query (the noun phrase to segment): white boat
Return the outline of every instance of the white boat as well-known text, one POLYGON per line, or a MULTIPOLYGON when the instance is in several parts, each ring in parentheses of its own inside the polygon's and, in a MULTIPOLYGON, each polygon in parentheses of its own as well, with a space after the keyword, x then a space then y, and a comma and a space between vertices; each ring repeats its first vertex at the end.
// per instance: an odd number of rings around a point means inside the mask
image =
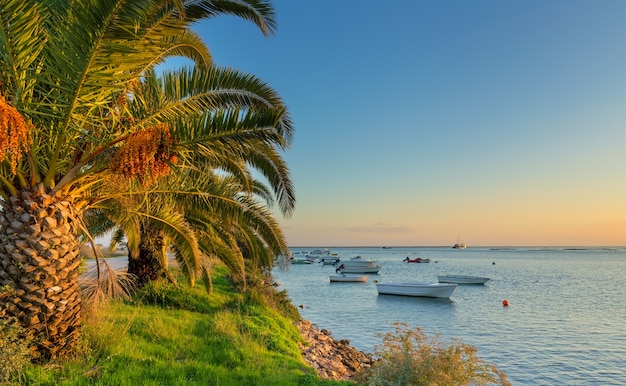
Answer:
POLYGON ((370 266, 370 267, 377 264, 377 261, 370 259, 365 259, 360 256, 356 256, 347 260, 342 260, 340 263, 346 267, 366 267, 370 266))
POLYGON ((406 296, 424 297, 443 298, 448 298, 451 296, 458 286, 457 284, 447 283, 427 283, 405 282, 391 282, 389 283, 376 283, 377 290, 379 294, 397 295, 406 296))
POLYGON ((324 265, 335 265, 341 262, 341 260, 338 256, 334 256, 330 255, 332 256, 325 256, 318 261, 324 265))
POLYGON ((318 249, 311 251, 305 255, 307 258, 312 260, 319 259, 333 255, 329 249, 318 249))
POLYGON ((374 264, 358 266, 346 266, 344 262, 336 269, 336 273, 377 273, 382 267, 378 264, 374 264))
POLYGON ((490 278, 484 277, 464 275, 438 275, 437 277, 439 283, 444 283, 467 284, 483 284, 490 280, 490 278))
POLYGON ((356 275, 336 274, 329 274, 330 282, 365 282, 369 276, 365 275, 356 275))

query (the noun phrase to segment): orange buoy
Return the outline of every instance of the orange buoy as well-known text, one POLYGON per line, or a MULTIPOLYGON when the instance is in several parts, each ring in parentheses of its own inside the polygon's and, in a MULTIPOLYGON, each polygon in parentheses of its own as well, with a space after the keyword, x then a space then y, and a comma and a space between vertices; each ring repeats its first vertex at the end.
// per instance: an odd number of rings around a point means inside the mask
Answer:
POLYGON ((503 306, 506 307, 509 305, 508 300, 503 300, 502 303, 503 306))

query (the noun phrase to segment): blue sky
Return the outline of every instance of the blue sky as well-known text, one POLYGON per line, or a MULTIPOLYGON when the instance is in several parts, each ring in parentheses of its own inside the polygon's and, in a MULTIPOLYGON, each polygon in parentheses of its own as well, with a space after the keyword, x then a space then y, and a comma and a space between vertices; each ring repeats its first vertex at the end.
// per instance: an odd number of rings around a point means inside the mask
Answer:
POLYGON ((296 130, 294 145, 285 155, 296 188, 297 208, 291 219, 279 218, 291 246, 450 245, 460 239, 469 245, 626 245, 626 22, 626 1, 426 1, 410 0, 314 1, 274 0, 279 29, 267 39, 249 22, 225 15, 195 26, 207 42, 218 65, 234 67, 260 77, 279 92, 288 105, 296 130))

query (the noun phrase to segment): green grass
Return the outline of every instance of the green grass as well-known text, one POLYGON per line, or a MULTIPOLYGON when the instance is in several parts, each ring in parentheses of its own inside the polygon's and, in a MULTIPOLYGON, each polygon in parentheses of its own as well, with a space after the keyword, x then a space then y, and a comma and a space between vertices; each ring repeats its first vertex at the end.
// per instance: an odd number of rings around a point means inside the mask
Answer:
POLYGON ((312 368, 306 365, 300 355, 298 344, 301 338, 297 329, 286 315, 294 316, 298 310, 279 313, 278 309, 289 309, 294 307, 283 303, 289 300, 284 293, 271 295, 272 291, 253 289, 246 296, 235 290, 228 281, 226 271, 220 268, 214 282, 213 294, 208 295, 203 287, 191 288, 184 286, 178 288, 166 283, 153 283, 137 294, 130 303, 115 302, 101 312, 85 312, 84 342, 77 359, 59 364, 27 367, 23 374, 24 384, 37 385, 231 385, 336 385, 349 383, 320 380, 312 368))

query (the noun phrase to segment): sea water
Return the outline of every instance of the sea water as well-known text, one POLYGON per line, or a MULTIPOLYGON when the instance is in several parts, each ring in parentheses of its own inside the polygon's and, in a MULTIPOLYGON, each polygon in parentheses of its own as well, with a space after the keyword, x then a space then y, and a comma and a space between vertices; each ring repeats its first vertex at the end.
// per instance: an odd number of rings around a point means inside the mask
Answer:
MULTIPOLYGON (((421 327, 430 338, 437 334, 444 343, 456 339, 476 347, 480 358, 504 371, 513 385, 626 385, 626 248, 470 248, 463 250, 448 248, 406 248, 394 247, 389 249, 377 248, 331 248, 342 260, 360 256, 377 260, 382 267, 378 274, 370 274, 366 283, 331 283, 328 275, 335 272, 335 267, 316 263, 309 265, 291 265, 288 271, 273 270, 274 279, 280 283, 279 289, 285 289, 295 306, 299 306, 302 317, 321 328, 330 330, 335 339, 346 339, 359 350, 373 353, 376 346, 382 342, 382 334, 393 331, 393 322, 403 322, 412 327, 421 327), (492 279, 484 285, 460 285, 450 299, 419 298, 377 294, 375 282, 402 281, 437 282, 437 275, 456 274, 484 276, 492 279), (408 263, 401 261, 407 257, 431 258, 431 263, 408 263)), ((292 248, 293 254, 301 254, 317 248, 292 248)))

